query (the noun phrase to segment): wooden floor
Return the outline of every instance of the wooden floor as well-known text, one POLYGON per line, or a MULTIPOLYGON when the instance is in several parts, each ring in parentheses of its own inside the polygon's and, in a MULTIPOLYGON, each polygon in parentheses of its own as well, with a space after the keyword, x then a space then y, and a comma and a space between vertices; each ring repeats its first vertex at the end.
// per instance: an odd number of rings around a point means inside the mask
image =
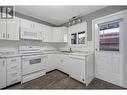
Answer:
POLYGON ((28 82, 21 85, 20 83, 6 88, 4 89, 122 89, 124 88, 115 85, 96 78, 90 83, 88 87, 85 86, 85 84, 83 84, 69 77, 67 77, 69 76, 59 71, 55 70, 56 71, 53 71, 47 74, 46 75, 36 79, 28 82))

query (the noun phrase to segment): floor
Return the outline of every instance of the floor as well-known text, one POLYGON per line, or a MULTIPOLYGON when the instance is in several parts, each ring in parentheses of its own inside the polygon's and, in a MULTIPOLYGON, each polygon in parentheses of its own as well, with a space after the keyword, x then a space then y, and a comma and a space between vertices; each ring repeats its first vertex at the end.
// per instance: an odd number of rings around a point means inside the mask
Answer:
POLYGON ((5 89, 125 89, 121 87, 120 87, 110 83, 104 81, 96 78, 90 83, 88 87, 85 87, 85 84, 83 84, 77 81, 72 78, 68 77, 69 76, 57 70, 53 71, 47 74, 46 75, 31 81, 25 83, 21 85, 20 83, 9 87, 5 89))

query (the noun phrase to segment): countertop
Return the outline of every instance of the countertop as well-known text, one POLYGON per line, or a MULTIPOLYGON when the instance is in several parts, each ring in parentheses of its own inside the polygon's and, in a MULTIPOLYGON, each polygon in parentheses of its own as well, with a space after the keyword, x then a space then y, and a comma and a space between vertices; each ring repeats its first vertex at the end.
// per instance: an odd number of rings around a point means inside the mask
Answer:
MULTIPOLYGON (((35 54, 37 53, 33 54, 30 55, 39 55, 52 54, 62 54, 69 55, 82 56, 87 56, 92 54, 94 53, 90 51, 80 52, 82 51, 78 52, 80 51, 67 52, 55 51, 42 51, 42 52, 35 54)), ((17 57, 26 56, 30 54, 21 54, 19 53, 17 54, 4 55, 0 55, 0 58, 6 58, 13 57, 17 57)))

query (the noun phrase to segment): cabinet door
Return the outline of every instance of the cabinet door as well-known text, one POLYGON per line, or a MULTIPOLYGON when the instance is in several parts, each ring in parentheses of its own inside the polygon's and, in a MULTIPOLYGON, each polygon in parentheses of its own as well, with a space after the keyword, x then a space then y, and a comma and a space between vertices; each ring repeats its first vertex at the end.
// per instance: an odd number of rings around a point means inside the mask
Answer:
POLYGON ((0 59, 0 89, 6 87, 6 59, 0 59))
POLYGON ((67 42, 67 28, 65 27, 54 27, 53 30, 53 42, 67 42))
POLYGON ((33 25, 32 24, 30 21, 23 19, 21 19, 21 27, 28 28, 28 29, 32 28, 33 25))
POLYGON ((57 27, 53 28, 53 42, 61 42, 61 28, 57 27))
POLYGON ((46 68, 46 72, 56 69, 55 67, 55 63, 56 63, 54 58, 55 58, 54 54, 49 54, 47 55, 46 66, 45 64, 46 68))
POLYGON ((7 20, 7 39, 10 40, 19 40, 19 18, 16 17, 12 20, 7 20))
POLYGON ((68 40, 68 38, 67 27, 61 27, 61 34, 60 41, 63 42, 67 42, 68 40))
POLYGON ((66 73, 69 74, 71 73, 69 73, 70 65, 68 58, 68 55, 62 55, 61 60, 61 70, 66 73))
POLYGON ((42 32, 43 42, 52 42, 52 35, 53 37, 52 32, 52 27, 44 25, 42 27, 42 32))
POLYGON ((76 56, 69 56, 71 63, 70 72, 70 76, 75 79, 81 82, 85 82, 85 78, 84 80, 85 76, 84 78, 85 72, 85 59, 86 58, 82 59, 76 56))
POLYGON ((6 39, 6 20, 1 20, 0 18, 0 39, 6 39))

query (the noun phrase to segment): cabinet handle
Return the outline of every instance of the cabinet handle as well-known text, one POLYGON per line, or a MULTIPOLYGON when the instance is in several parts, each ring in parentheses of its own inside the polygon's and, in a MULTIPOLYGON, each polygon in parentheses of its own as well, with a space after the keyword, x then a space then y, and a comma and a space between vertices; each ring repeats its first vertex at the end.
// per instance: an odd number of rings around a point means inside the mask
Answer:
POLYGON ((5 61, 3 59, 3 66, 5 66, 5 61))
POLYGON ((17 73, 12 73, 11 75, 13 76, 19 74, 17 73))
POLYGON ((3 33, 3 38, 5 38, 5 33, 3 33))
POLYGON ((31 29, 33 27, 32 23, 31 25, 31 29))
POLYGON ((9 38, 9 34, 7 34, 8 39, 9 38))
POLYGON ((17 68, 17 66, 13 66, 13 67, 10 68, 12 69, 17 68))
POLYGON ((16 61, 16 59, 12 59, 11 61, 16 61))

